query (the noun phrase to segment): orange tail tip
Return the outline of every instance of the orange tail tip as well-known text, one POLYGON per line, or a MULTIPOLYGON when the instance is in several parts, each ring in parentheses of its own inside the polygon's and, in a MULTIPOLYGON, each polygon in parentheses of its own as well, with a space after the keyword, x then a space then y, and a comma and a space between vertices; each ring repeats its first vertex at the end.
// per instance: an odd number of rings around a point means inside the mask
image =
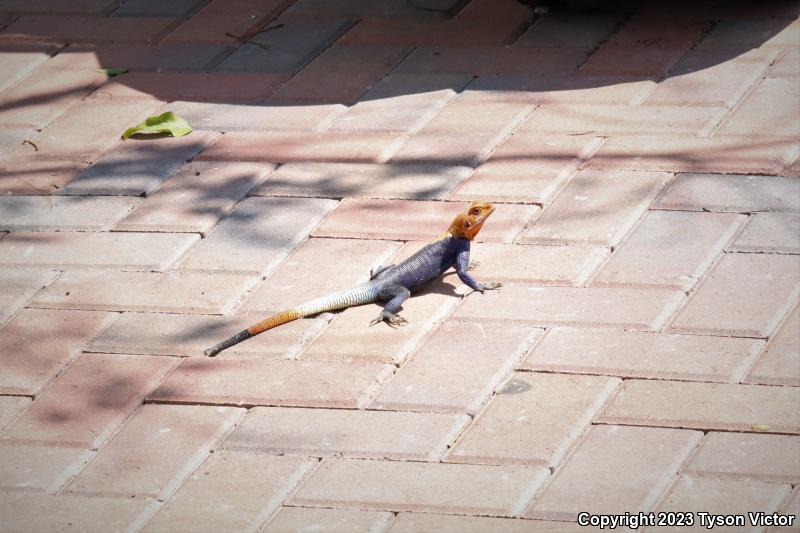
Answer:
POLYGON ((283 311, 249 327, 246 331, 252 335, 256 335, 265 331, 300 318, 301 318, 301 314, 293 309, 291 310, 283 311))
POLYGON ((220 343, 204 351, 205 356, 213 357, 222 351, 235 345, 260 333, 291 321, 301 318, 302 315, 296 310, 288 310, 272 316, 256 324, 255 324, 220 343))

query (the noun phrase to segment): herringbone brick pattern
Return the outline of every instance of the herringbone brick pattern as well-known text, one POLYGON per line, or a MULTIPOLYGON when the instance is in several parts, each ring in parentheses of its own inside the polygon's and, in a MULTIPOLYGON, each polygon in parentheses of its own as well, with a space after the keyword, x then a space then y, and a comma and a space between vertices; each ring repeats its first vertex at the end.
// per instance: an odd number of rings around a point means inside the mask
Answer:
MULTIPOLYGON (((591 11, 527 6, 513 0, 80 0, 0 0, 0 531, 429 532, 577 532, 577 513, 678 512, 800 514, 800 73, 800 9, 796 2, 615 2, 591 11), (401 260, 444 231, 453 215, 476 197, 496 202, 497 209, 472 247, 477 279, 503 281, 500 291, 471 295, 452 273, 405 303, 406 327, 367 326, 377 311, 374 305, 298 320, 207 359, 202 350, 274 311, 367 279, 371 268, 401 260), (120 140, 120 133, 146 116, 170 110, 186 118, 196 130, 187 137, 120 140), (129 69, 113 79, 100 68, 129 69)), ((757 525, 749 531, 790 531, 757 525)))

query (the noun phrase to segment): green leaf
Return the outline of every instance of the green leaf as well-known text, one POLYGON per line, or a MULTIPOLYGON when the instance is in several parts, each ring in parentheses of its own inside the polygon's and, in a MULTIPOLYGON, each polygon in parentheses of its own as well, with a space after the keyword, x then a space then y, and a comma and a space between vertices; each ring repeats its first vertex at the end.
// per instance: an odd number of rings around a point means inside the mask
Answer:
POLYGON ((102 68, 97 70, 97 72, 103 73, 110 77, 113 77, 122 74, 128 73, 130 70, 123 68, 102 68))
POLYGON ((150 117, 135 126, 128 129, 122 134, 122 139, 127 139, 132 135, 136 133, 152 134, 167 133, 175 137, 183 136, 192 132, 192 128, 185 120, 171 112, 166 112, 160 115, 150 117))

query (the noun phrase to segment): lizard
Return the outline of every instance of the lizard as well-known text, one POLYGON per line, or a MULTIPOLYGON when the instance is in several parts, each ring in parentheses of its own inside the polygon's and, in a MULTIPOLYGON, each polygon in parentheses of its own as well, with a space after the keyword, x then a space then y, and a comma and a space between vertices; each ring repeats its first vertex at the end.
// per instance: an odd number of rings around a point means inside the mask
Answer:
POLYGON ((265 331, 297 319, 325 312, 376 302, 383 302, 383 310, 369 325, 385 322, 393 327, 407 324, 407 320, 397 314, 403 303, 413 292, 429 282, 439 277, 452 266, 461 281, 475 291, 480 292, 501 288, 501 282, 480 283, 469 274, 470 262, 470 246, 485 222, 495 209, 491 203, 478 200, 472 203, 465 212, 458 214, 444 233, 435 241, 428 244, 407 259, 396 265, 383 266, 371 271, 369 281, 307 302, 276 314, 261 321, 208 349, 203 353, 211 358, 224 350, 265 331))

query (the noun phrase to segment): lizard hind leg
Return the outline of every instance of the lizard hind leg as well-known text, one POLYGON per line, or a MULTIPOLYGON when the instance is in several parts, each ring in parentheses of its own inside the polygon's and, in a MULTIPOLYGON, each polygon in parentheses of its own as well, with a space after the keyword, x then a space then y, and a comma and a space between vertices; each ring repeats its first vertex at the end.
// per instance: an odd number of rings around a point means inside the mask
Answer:
POLYGON ((407 320, 397 314, 401 307, 403 302, 410 296, 410 291, 402 285, 397 284, 384 287, 379 293, 379 301, 386 302, 383 309, 377 318, 372 321, 370 325, 376 324, 380 322, 385 322, 391 326, 407 325, 407 320))

